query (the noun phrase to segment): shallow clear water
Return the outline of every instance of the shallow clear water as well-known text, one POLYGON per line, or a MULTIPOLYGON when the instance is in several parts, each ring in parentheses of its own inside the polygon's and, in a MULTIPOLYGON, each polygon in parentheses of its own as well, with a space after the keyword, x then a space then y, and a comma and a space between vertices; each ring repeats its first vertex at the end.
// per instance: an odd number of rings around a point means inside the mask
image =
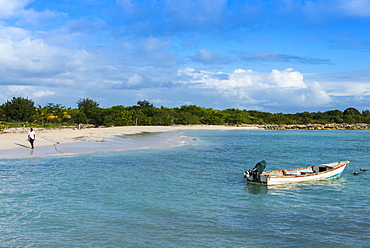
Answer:
POLYGON ((369 190, 370 168, 370 131, 335 131, 269 131, 192 131, 185 134, 198 139, 190 145, 163 149, 145 149, 66 156, 0 160, 0 247, 298 247, 369 247, 370 219, 370 197, 369 190), (346 169, 341 178, 335 180, 282 186, 272 186, 246 185, 242 175, 244 171, 251 168, 261 160, 267 160, 267 169, 282 169, 350 159, 350 174, 346 169), (360 172, 360 168, 367 168, 367 172, 360 172), (358 177, 353 175, 353 171, 359 171, 358 177))

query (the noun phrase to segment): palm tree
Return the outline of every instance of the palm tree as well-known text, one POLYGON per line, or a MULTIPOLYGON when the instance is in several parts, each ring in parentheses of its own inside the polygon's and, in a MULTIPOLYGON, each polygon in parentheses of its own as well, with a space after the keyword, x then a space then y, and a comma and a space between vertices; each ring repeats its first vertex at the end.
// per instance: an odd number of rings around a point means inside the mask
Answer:
POLYGON ((40 118, 42 125, 44 125, 49 113, 49 109, 48 106, 42 107, 40 106, 42 105, 38 105, 38 108, 36 110, 39 118, 40 118))
POLYGON ((67 110, 66 108, 60 108, 58 109, 57 109, 54 111, 54 115, 57 120, 58 120, 59 124, 61 124, 61 121, 66 118, 72 118, 70 117, 72 116, 68 115, 67 110))

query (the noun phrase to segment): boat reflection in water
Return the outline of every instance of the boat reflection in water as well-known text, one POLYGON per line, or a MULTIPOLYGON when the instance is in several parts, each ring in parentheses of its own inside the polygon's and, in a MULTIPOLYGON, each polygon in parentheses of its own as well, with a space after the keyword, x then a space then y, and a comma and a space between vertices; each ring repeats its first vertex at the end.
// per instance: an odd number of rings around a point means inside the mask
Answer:
POLYGON ((273 185, 261 184, 250 183, 246 184, 245 189, 246 194, 263 194, 282 195, 296 193, 301 194, 299 193, 310 191, 316 192, 323 189, 330 189, 331 192, 337 191, 340 192, 343 188, 348 180, 347 178, 339 178, 336 180, 329 180, 313 181, 309 181, 298 183, 293 183, 273 185))
POLYGON ((283 194, 287 192, 285 191, 289 191, 298 187, 303 184, 286 184, 276 185, 256 184, 246 184, 245 191, 246 193, 253 194, 283 194))

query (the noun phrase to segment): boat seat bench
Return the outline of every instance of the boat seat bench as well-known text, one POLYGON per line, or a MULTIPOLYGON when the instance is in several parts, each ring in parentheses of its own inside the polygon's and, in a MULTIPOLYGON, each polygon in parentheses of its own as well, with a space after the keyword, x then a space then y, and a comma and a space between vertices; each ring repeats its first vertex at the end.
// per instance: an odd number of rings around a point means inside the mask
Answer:
POLYGON ((334 169, 332 168, 336 166, 325 164, 319 164, 321 165, 316 165, 312 166, 312 169, 314 173, 316 173, 329 170, 332 169, 334 169))
POLYGON ((313 169, 312 168, 308 168, 308 169, 292 171, 284 170, 282 170, 283 175, 290 176, 305 175, 315 173, 313 169))

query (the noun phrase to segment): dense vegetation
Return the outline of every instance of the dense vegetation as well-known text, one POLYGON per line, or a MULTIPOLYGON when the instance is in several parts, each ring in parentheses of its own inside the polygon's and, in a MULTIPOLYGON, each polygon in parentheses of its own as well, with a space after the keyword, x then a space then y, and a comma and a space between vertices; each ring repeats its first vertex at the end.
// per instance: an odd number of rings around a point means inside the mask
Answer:
POLYGON ((186 105, 174 108, 170 108, 162 107, 158 108, 146 100, 137 102, 135 106, 124 106, 120 105, 107 108, 101 108, 97 102, 88 98, 84 99, 80 99, 77 103, 77 108, 67 108, 60 104, 50 103, 45 106, 35 105, 34 101, 28 98, 14 97, 0 106, 0 130, 5 127, 18 125, 47 127, 64 125, 87 124, 110 126, 151 125, 171 125, 178 124, 185 125, 196 124, 219 125, 264 124, 318 124, 341 123, 365 123, 370 124, 370 110, 365 110, 361 112, 354 108, 348 108, 342 112, 339 110, 332 110, 324 112, 305 112, 293 114, 287 114, 279 113, 275 114, 253 110, 243 110, 235 109, 217 110, 210 108, 205 108, 194 105, 186 105))

